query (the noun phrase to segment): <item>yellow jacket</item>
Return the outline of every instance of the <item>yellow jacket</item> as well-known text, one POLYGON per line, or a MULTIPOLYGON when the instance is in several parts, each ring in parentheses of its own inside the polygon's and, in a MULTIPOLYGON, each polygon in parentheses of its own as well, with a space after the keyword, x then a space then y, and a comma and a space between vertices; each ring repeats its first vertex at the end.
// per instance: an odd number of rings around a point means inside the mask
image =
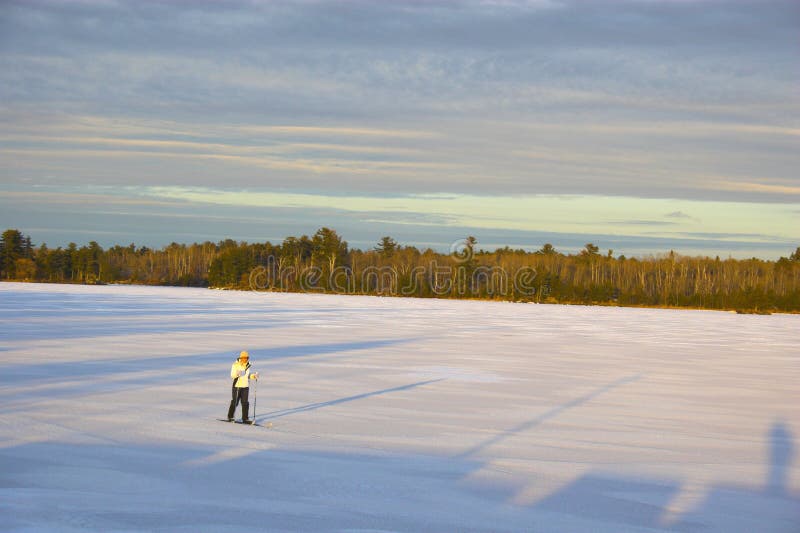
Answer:
POLYGON ((235 383, 235 387, 240 388, 245 388, 249 387, 249 380, 254 379, 258 380, 258 372, 251 373, 249 362, 245 364, 242 363, 238 360, 236 360, 231 367, 231 379, 238 378, 235 383))

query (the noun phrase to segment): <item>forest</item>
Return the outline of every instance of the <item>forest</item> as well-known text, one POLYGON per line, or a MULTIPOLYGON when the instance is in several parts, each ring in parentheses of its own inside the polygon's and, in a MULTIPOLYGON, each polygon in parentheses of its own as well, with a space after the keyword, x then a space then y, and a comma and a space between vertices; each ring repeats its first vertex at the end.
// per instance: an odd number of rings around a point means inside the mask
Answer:
POLYGON ((640 258, 613 257, 612 249, 602 254, 598 246, 590 242, 577 254, 563 254, 547 243, 535 251, 506 248, 489 251, 479 249, 473 236, 457 241, 450 254, 401 245, 390 236, 382 237, 371 250, 352 249, 334 229, 322 227, 313 236, 287 237, 280 244, 239 242, 232 240, 186 244, 173 243, 160 249, 117 245, 104 250, 95 240, 85 245, 50 248, 45 244, 34 246, 30 237, 15 229, 4 230, 0 244, 0 279, 10 281, 98 284, 118 283, 297 292, 323 292, 391 296, 486 299, 525 302, 717 309, 751 313, 800 312, 800 248, 776 261, 682 256, 672 252, 640 258))

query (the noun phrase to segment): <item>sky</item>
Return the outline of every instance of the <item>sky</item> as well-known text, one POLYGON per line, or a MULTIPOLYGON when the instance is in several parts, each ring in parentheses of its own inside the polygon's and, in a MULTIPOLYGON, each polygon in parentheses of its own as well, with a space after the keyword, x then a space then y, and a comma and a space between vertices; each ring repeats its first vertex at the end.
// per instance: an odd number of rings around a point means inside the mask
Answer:
POLYGON ((795 1, 637 0, 403 1, 181 2, 0 0, 0 228, 16 228, 51 247, 75 243, 159 245, 227 239, 277 243, 291 235, 313 234, 320 226, 333 227, 355 248, 369 249, 385 234, 404 244, 443 250, 471 234, 485 250, 506 245, 534 250, 549 242, 562 252, 575 252, 589 242, 626 256, 676 252, 688 255, 778 258, 800 245, 800 4, 795 1))

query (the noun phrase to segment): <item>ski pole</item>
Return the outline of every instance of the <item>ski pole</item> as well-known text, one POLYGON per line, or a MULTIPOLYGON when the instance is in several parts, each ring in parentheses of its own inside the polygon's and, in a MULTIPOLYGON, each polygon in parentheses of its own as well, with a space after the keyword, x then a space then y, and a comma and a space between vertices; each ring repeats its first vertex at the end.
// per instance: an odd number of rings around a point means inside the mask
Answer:
POLYGON ((253 414, 252 418, 254 424, 255 423, 256 417, 257 397, 257 385, 258 379, 256 379, 254 385, 254 399, 253 414))

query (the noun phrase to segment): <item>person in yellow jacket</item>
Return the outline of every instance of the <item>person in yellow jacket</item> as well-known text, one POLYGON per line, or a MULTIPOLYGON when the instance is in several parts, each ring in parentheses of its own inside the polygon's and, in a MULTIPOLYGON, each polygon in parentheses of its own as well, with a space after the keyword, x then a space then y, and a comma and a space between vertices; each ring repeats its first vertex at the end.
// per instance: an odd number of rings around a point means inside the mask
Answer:
POLYGON ((233 380, 232 387, 232 398, 229 409, 227 418, 229 422, 234 421, 234 415, 237 404, 241 401, 242 409, 242 422, 247 423, 251 423, 254 421, 249 420, 249 381, 258 379, 258 372, 252 372, 248 352, 242 351, 239 357, 232 365, 230 375, 233 380))

